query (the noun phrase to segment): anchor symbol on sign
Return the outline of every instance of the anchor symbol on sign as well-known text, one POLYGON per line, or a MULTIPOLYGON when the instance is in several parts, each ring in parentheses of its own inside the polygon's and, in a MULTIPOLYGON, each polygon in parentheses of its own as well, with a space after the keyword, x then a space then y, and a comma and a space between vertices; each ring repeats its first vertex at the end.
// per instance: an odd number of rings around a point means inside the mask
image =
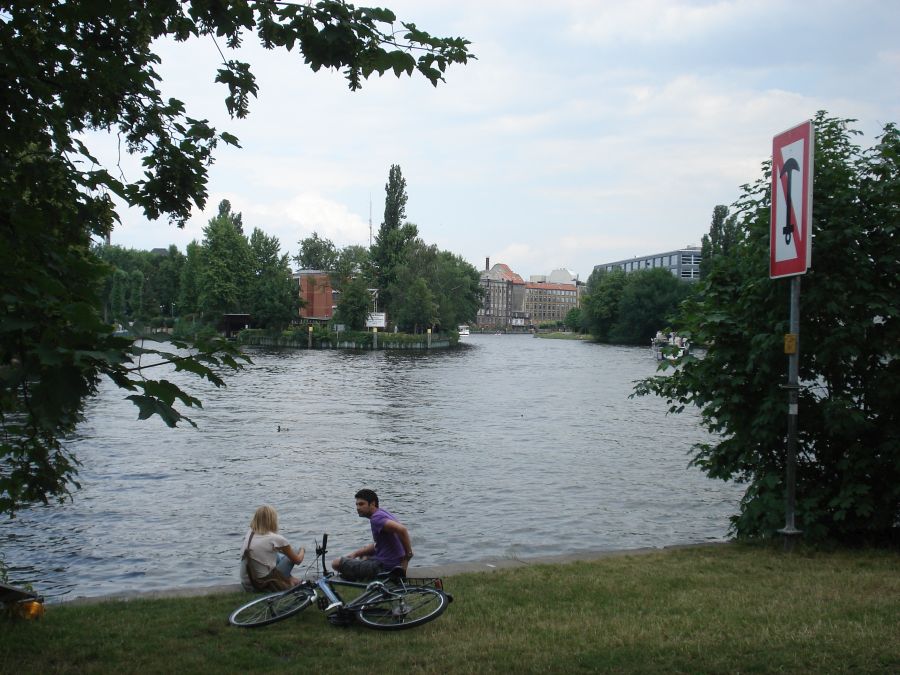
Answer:
POLYGON ((782 231, 784 235, 786 244, 790 244, 793 232, 794 232, 793 215, 791 193, 792 171, 799 171, 800 167, 794 158, 789 158, 784 164, 779 176, 782 177, 787 174, 786 200, 787 212, 787 222, 782 231))

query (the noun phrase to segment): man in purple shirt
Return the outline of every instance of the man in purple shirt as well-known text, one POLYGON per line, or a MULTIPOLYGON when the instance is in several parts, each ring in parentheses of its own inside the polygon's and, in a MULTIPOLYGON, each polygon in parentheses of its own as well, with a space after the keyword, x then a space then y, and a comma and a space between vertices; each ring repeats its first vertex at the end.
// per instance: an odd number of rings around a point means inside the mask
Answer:
POLYGON ((388 510, 380 508, 377 494, 369 489, 361 489, 355 496, 357 513, 360 517, 369 518, 374 542, 354 551, 349 555, 340 557, 332 562, 332 568, 347 580, 358 581, 374 578, 377 574, 400 567, 405 574, 409 561, 414 556, 408 531, 388 510))

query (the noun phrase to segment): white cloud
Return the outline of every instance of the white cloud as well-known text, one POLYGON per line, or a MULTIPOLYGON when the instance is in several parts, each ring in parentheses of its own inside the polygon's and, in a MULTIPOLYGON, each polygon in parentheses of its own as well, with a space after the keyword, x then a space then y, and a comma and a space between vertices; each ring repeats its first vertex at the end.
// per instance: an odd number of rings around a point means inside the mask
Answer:
POLYGON ((604 44, 656 44, 660 42, 680 43, 696 39, 730 27, 754 20, 770 11, 773 3, 760 0, 743 0, 708 2, 678 2, 671 0, 631 0, 627 2, 605 2, 599 3, 586 1, 575 3, 570 32, 575 39, 604 44))
POLYGON ((472 40, 477 62, 447 70, 447 82, 435 89, 421 78, 372 78, 360 92, 350 93, 340 73, 312 73, 295 57, 248 46, 245 53, 260 81, 260 97, 247 120, 231 122, 223 112, 224 89, 211 83, 218 57, 212 45, 200 41, 167 53, 164 90, 187 101, 189 113, 204 116, 240 137, 243 150, 220 148, 210 174, 209 207, 182 232, 143 222, 139 215, 128 214, 112 239, 144 247, 186 242, 198 234, 225 195, 250 228, 257 225, 295 253, 297 240, 316 231, 342 245, 368 242, 369 198, 376 229, 380 222, 389 165, 399 163, 408 182, 408 214, 426 240, 464 256, 480 270, 486 257, 508 264, 524 277, 566 266, 586 278, 594 264, 699 242, 716 204, 733 202, 741 184, 755 180, 775 134, 824 109, 838 116, 855 117, 869 140, 882 124, 900 116, 900 54, 895 46, 900 17, 891 1, 863 0, 858 11, 841 2, 776 4, 772 1, 669 2, 650 0, 622 3, 562 0, 551 5, 538 1, 398 0, 389 4, 398 15, 437 35, 463 35, 472 40), (794 54, 783 42, 799 24, 804 27, 794 54))

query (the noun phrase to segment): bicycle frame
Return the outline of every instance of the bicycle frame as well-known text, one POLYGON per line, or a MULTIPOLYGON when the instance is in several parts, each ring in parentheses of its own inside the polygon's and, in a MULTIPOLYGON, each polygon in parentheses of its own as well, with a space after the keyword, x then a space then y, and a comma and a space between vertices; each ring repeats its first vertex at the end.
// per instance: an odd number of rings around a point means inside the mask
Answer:
MULTIPOLYGON (((334 573, 327 570, 325 558, 328 534, 326 533, 323 538, 321 547, 316 546, 317 558, 321 559, 322 569, 322 574, 314 583, 318 599, 325 598, 329 604, 322 608, 328 616, 340 610, 355 611, 365 606, 366 602, 373 597, 382 594, 396 595, 385 585, 384 580, 378 579, 367 582, 356 582, 334 578, 334 573), (338 587, 352 588, 362 590, 361 595, 348 602, 341 597, 337 589, 338 587)), ((398 580, 402 586, 402 581, 398 580)))

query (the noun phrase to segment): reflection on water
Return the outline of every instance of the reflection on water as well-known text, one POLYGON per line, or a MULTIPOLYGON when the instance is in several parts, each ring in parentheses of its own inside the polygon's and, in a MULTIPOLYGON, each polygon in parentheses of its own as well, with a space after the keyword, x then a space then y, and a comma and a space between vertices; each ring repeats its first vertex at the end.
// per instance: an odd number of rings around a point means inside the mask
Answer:
POLYGON ((474 560, 492 556, 530 556, 591 550, 619 549, 718 540, 726 536, 729 515, 736 512, 740 491, 734 486, 708 480, 688 465, 690 445, 704 438, 693 415, 666 416, 664 401, 653 398, 627 399, 634 380, 652 373, 656 363, 645 350, 515 336, 471 336, 465 349, 421 354, 329 351, 254 351, 254 364, 238 374, 226 374, 228 388, 220 390, 171 372, 167 377, 184 384, 205 403, 203 409, 189 412, 200 428, 167 429, 158 419, 138 423, 136 409, 116 387, 106 386, 92 403, 71 447, 82 462, 81 489, 68 504, 33 507, 0 526, 0 542, 13 581, 31 583, 49 598, 235 582, 240 542, 255 506, 268 502, 278 508, 282 531, 292 543, 312 548, 314 538, 328 530, 331 553, 346 553, 369 539, 368 522, 356 517, 352 496, 361 486, 376 489, 383 504, 411 529, 418 565, 474 560))

